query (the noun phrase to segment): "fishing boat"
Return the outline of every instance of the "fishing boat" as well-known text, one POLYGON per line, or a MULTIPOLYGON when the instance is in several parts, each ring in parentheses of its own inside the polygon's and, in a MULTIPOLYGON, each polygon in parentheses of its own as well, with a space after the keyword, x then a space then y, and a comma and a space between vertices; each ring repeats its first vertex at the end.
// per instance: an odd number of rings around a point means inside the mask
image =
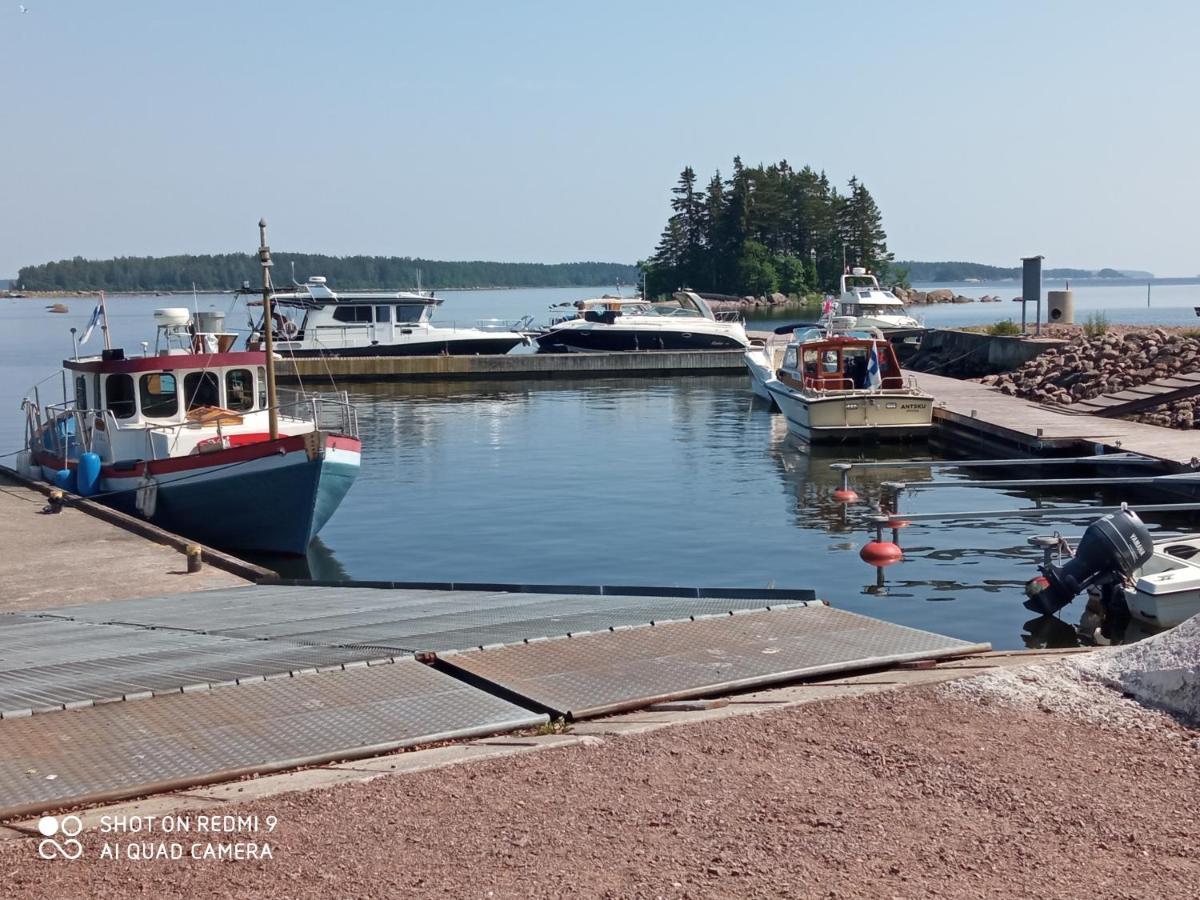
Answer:
POLYGON ((908 314, 903 302, 891 291, 881 288, 876 277, 862 267, 855 267, 841 276, 837 315, 854 318, 857 326, 865 328, 877 328, 883 330, 921 328, 921 323, 908 314))
MULTIPOLYGON (((530 339, 520 328, 528 326, 529 319, 515 322, 492 320, 477 322, 474 327, 437 324, 430 317, 443 300, 430 293, 405 291, 333 292, 323 276, 312 276, 306 282, 272 294, 272 334, 275 351, 285 357, 340 356, 501 355, 530 339)), ((259 349, 264 341, 264 325, 261 315, 257 322, 251 320, 246 348, 259 349)), ((261 301, 250 305, 261 309, 261 301)))
MULTIPOLYGON (((153 353, 145 342, 140 357, 111 346, 103 297, 81 342, 85 343, 98 320, 104 320, 105 350, 96 357, 75 356, 63 362, 63 402, 44 404, 37 389, 24 401, 27 441, 18 469, 203 543, 234 550, 301 555, 341 503, 359 471, 361 451, 355 411, 345 394, 298 396, 275 402, 274 359, 266 350, 234 351, 235 335, 223 332, 223 315, 193 313, 184 307, 155 310, 156 338, 153 353)), ((263 267, 271 264, 263 235, 263 267)))
POLYGON ((883 441, 925 436, 932 426, 933 397, 919 388, 902 374, 894 349, 878 329, 859 329, 853 319, 833 316, 823 327, 796 328, 784 353, 783 360, 775 376, 764 383, 767 390, 787 419, 789 430, 808 443, 831 441, 883 441))
POLYGON ((678 291, 669 302, 652 302, 641 299, 601 298, 576 301, 576 312, 556 319, 536 339, 540 352, 635 351, 642 350, 736 350, 746 348, 750 343, 742 323, 736 315, 715 314, 703 298, 691 291, 678 291))

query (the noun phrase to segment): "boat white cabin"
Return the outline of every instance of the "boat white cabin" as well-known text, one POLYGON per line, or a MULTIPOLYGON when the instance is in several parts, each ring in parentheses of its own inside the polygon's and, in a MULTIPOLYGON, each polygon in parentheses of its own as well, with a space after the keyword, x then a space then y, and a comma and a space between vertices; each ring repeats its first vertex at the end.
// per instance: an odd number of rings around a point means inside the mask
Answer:
POLYGON ((908 313, 903 303, 892 291, 881 288, 876 277, 862 267, 854 267, 851 271, 841 276, 838 309, 839 316, 854 318, 858 328, 877 328, 881 330, 896 329, 921 328, 922 324, 908 313))
MULTIPOLYGON (((430 315, 443 301, 430 293, 404 291, 334 292, 322 276, 312 276, 306 283, 272 294, 274 351, 284 357, 428 355, 501 355, 530 340, 522 329, 528 326, 529 319, 519 321, 485 320, 470 326, 446 325, 433 322, 430 315)), ((247 339, 247 349, 260 349, 263 342, 263 324, 260 317, 247 339)), ((261 307, 261 301, 249 305, 261 307)))
POLYGON ((736 315, 716 314, 702 297, 691 291, 678 291, 670 301, 655 302, 642 299, 600 298, 576 301, 576 313, 555 319, 536 339, 541 352, 671 350, 726 350, 747 348, 749 341, 740 318, 736 315))

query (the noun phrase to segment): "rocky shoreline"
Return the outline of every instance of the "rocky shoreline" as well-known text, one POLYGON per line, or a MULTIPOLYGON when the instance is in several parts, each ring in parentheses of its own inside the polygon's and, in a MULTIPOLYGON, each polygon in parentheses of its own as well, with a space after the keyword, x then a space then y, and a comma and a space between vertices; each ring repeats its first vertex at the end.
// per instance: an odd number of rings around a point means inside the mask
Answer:
POLYGON ((1001 302, 1002 298, 997 295, 984 295, 978 298, 968 297, 954 292, 948 289, 935 289, 927 292, 899 287, 893 287, 892 291, 899 299, 907 305, 927 305, 947 303, 966 303, 979 302, 984 303, 1001 302))
MULTIPOLYGON (((1067 344, 1045 352, 1015 371, 983 377, 980 382, 995 387, 1003 393, 1041 402, 1068 406, 1079 401, 1134 388, 1154 380, 1174 375, 1200 372, 1200 339, 1189 334, 1155 328, 1106 333, 1100 336, 1077 335, 1067 344)), ((1200 421, 1200 398, 1188 398, 1145 412, 1125 417, 1134 421, 1179 429, 1195 429, 1200 421)))

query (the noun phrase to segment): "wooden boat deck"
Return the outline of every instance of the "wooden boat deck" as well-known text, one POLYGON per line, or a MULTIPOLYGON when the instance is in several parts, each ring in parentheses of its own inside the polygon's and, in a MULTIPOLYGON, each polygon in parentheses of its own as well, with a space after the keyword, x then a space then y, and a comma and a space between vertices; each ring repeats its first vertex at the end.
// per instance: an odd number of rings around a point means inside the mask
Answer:
POLYGON ((1093 415, 1082 415, 1008 395, 980 383, 927 374, 910 372, 919 386, 935 396, 934 419, 937 423, 1010 442, 1030 451, 1084 446, 1098 452, 1118 450, 1137 453, 1161 460, 1180 470, 1194 468, 1200 455, 1200 437, 1193 431, 1178 430, 1093 415))

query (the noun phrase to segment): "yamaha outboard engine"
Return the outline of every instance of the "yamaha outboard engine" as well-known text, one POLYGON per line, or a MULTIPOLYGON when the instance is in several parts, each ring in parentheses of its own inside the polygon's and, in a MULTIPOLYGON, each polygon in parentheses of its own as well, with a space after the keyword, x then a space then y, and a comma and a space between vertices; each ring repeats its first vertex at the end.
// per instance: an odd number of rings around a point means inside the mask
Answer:
POLYGON ((1046 565, 1040 567, 1048 586, 1023 604, 1032 611, 1052 616, 1090 586, 1118 585, 1150 559, 1153 553, 1153 545, 1149 531, 1133 510, 1123 509, 1094 521, 1086 530, 1075 551, 1074 557, 1062 566, 1046 565))

